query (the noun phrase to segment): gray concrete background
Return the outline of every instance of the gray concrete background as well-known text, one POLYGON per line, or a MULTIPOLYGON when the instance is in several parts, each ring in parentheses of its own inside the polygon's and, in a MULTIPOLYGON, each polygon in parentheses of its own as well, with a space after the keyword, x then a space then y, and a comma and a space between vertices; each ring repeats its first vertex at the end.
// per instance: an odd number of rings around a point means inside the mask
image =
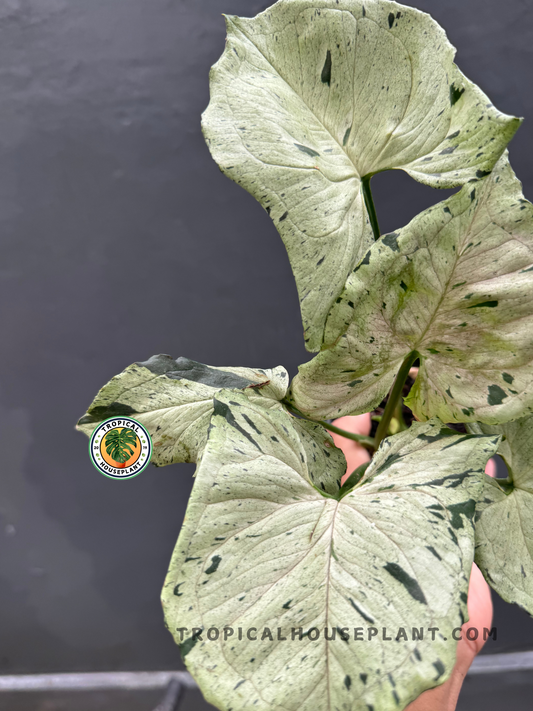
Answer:
MULTIPOLYGON (((208 70, 223 50, 225 33, 221 12, 252 15, 270 3, 255 0, 0 0, 0 221, 2 240, 0 268, 0 330, 2 338, 0 385, 0 673, 181 668, 179 655, 163 625, 158 596, 191 489, 192 466, 184 465, 148 470, 132 482, 114 482, 97 474, 88 460, 86 439, 72 429, 101 385, 129 364, 160 352, 185 356, 214 365, 286 366, 292 374, 309 356, 303 348, 297 296, 283 246, 268 216, 248 194, 225 178, 211 159, 200 132, 200 115, 208 102, 208 70)), ((459 50, 458 65, 486 91, 499 109, 528 118, 511 146, 511 158, 529 199, 533 198, 533 11, 527 0, 418 0, 417 6, 434 14, 459 50)), ((400 172, 378 175, 373 184, 383 232, 393 230, 446 195, 418 185, 400 172)), ((525 613, 496 601, 499 638, 487 651, 533 649, 533 622, 525 613)))

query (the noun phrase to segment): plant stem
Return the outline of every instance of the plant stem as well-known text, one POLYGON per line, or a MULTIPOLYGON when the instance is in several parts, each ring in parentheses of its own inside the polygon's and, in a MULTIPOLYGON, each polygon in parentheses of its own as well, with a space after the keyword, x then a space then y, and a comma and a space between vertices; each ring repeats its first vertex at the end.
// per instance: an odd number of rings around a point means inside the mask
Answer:
POLYGON ((371 224, 373 231, 374 237, 377 242, 381 235, 376 211, 373 199, 370 182, 373 175, 363 177, 362 181, 363 191, 366 207, 369 214, 371 224))
POLYGON ((362 435, 355 434, 339 428, 325 421, 319 421, 318 423, 322 425, 326 429, 334 433, 358 443, 362 446, 368 449, 375 450, 376 446, 375 440, 373 438, 362 435))
POLYGON ((404 361, 397 375, 384 412, 376 434, 375 442, 377 448, 387 435, 390 422, 395 412, 397 406, 401 399, 404 386, 408 378, 410 369, 419 356, 417 352, 413 350, 404 361))
POLYGON ((315 420, 304 415, 288 401, 284 399, 282 402, 291 413, 307 421, 320 425, 331 432, 350 440, 357 442, 366 449, 375 450, 376 446, 374 439, 370 437, 349 432, 339 428, 323 420, 315 420))
POLYGON ((404 431, 408 428, 404 418, 403 411, 403 403, 400 397, 395 410, 394 415, 399 424, 399 431, 404 431))

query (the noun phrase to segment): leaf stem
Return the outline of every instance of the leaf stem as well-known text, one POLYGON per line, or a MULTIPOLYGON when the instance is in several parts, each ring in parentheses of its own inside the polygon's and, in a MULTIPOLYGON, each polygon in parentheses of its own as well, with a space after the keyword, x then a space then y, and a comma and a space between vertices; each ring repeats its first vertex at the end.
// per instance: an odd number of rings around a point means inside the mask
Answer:
POLYGON ((323 420, 315 420, 306 416, 291 404, 288 400, 284 399, 281 402, 291 413, 307 421, 320 425, 331 432, 350 440, 355 441, 365 448, 374 451, 377 447, 373 438, 366 436, 353 433, 339 428, 323 420))
POLYGON ((413 350, 404 361, 397 375, 384 412, 377 431, 375 440, 377 448, 388 434, 389 425, 402 396, 403 389, 409 375, 409 371, 419 356, 417 352, 413 350))
POLYGON ((371 224, 373 231, 374 237, 376 241, 380 238, 381 234, 374 202, 370 182, 373 175, 367 175, 362 180, 363 193, 366 207, 369 214, 371 224))
POLYGON ((337 499, 340 500, 345 496, 352 491, 354 487, 358 485, 361 481, 370 465, 370 462, 364 464, 359 466, 347 479, 339 490, 337 495, 337 499))
POLYGON ((400 399, 397 404, 395 411, 394 416, 398 422, 399 426, 399 431, 404 431, 408 429, 403 413, 403 403, 401 399, 400 399))

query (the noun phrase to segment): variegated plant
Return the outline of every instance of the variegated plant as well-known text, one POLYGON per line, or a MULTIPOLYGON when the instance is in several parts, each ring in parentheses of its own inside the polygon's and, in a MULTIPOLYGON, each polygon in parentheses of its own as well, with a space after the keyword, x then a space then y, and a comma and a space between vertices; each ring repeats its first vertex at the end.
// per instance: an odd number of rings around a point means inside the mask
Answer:
POLYGON ((489 583, 503 597, 533 613, 533 212, 512 170, 506 149, 521 120, 502 114, 454 64, 454 49, 437 23, 426 13, 386 0, 281 0, 254 19, 227 17, 227 48, 211 73, 211 102, 202 120, 206 140, 221 169, 262 203, 283 238, 297 283, 307 348, 319 354, 302 367, 291 385, 286 370, 214 367, 161 355, 130 366, 102 389, 77 427, 88 435, 106 418, 124 415, 138 419, 151 433, 157 466, 187 461, 198 462, 193 493, 163 591, 166 623, 208 701, 227 711, 400 711, 423 692, 448 680, 456 658, 455 632, 467 618, 467 591, 474 556, 489 583), (392 234, 380 235, 370 184, 373 174, 399 168, 430 187, 461 189, 392 234), (384 398, 388 400, 374 438, 343 433, 375 453, 372 462, 343 482, 347 462, 326 431, 340 432, 327 418, 373 411, 384 398), (419 422, 391 437, 407 376, 418 361, 419 373, 406 402, 419 422), (483 474, 487 461, 498 450, 509 467, 509 479, 496 481, 483 474), (390 640, 380 630, 395 631, 390 640))

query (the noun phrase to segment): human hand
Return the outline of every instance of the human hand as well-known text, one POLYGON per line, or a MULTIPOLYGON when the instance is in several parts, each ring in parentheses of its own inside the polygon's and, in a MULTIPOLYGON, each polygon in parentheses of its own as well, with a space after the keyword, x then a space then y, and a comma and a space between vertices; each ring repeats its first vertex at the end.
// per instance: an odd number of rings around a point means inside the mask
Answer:
MULTIPOLYGON (((336 434, 332 434, 335 446, 343 451, 347 462, 347 470, 341 482, 343 484, 349 476, 352 473, 360 466, 371 461, 370 455, 368 451, 356 442, 336 434)), ((334 423, 339 428, 352 433, 369 436, 371 431, 371 415, 368 413, 357 416, 348 416, 337 419, 334 423)))
MULTIPOLYGON (((444 684, 423 693, 407 707, 405 711, 455 711, 459 695, 466 675, 473 661, 484 645, 483 635, 479 634, 477 640, 469 640, 466 636, 466 629, 474 628, 480 631, 486 628, 490 629, 492 624, 493 609, 490 589, 478 567, 474 564, 472 568, 467 604, 470 621, 463 625, 461 639, 458 643, 456 663, 451 676, 444 684)), ((344 452, 347 462, 347 473, 343 479, 343 483, 353 471, 361 465, 370 461, 369 452, 352 440, 333 434, 334 444, 344 452)), ((369 436, 371 429, 371 417, 369 413, 354 417, 344 417, 333 422, 337 427, 354 433, 369 436)), ((490 460, 486 469, 487 474, 494 477, 496 473, 496 466, 494 460, 490 460)))

